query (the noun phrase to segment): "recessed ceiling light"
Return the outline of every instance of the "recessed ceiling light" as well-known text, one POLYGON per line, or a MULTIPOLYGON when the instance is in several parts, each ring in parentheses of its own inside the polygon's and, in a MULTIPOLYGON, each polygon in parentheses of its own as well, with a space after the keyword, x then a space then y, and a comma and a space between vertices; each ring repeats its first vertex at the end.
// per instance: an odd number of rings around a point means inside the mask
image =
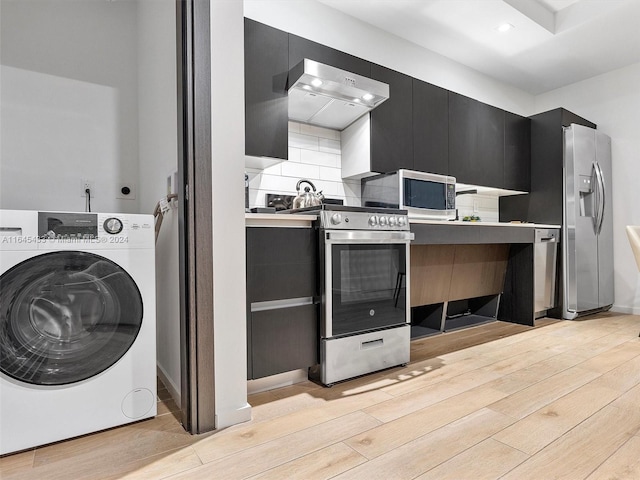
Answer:
POLYGON ((496 28, 498 31, 503 33, 515 28, 514 25, 513 25, 509 23, 503 23, 496 28))

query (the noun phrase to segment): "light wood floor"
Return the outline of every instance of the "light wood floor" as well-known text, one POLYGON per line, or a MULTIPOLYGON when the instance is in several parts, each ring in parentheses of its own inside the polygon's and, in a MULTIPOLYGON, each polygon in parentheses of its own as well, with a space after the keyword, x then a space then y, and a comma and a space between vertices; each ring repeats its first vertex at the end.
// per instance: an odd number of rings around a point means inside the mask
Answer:
POLYGON ((235 479, 457 479, 640 479, 640 316, 605 313, 578 321, 542 322, 532 328, 497 322, 412 342, 412 361, 407 367, 391 369, 326 388, 308 382, 251 396, 253 421, 210 434, 192 437, 184 432, 176 419, 175 408, 164 389, 160 389, 160 412, 157 418, 0 458, 1 479, 104 479, 108 478, 235 479))

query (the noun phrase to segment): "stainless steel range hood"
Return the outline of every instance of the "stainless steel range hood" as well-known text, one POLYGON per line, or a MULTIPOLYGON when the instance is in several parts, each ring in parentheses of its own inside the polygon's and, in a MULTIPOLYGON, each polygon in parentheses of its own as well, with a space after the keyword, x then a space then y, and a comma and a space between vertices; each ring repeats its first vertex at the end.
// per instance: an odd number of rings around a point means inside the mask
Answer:
POLYGON ((389 86, 385 83, 355 74, 308 59, 305 59, 289 71, 288 84, 288 108, 290 120, 311 124, 341 131, 360 117, 373 109, 389 98, 389 86))

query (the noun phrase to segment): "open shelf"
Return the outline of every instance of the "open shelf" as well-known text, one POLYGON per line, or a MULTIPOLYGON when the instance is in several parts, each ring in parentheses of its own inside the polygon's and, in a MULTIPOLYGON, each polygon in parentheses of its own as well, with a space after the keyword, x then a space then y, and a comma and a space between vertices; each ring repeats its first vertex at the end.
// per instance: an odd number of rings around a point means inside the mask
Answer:
POLYGON ((411 307, 411 338, 415 339, 436 334, 442 332, 455 330, 496 321, 500 295, 485 296, 426 305, 411 307))

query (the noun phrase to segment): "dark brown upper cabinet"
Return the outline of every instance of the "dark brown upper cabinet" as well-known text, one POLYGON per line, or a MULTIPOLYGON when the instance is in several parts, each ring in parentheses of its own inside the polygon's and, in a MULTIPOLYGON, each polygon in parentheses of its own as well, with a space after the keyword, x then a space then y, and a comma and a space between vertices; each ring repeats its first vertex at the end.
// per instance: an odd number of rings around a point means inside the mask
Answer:
POLYGON ((286 160, 288 156, 288 102, 286 86, 289 61, 288 56, 288 34, 245 17, 245 154, 250 156, 275 158, 286 160))
POLYGON ((531 160, 531 119, 509 112, 505 112, 505 138, 504 165, 504 188, 511 190, 515 190, 529 192, 531 184, 531 174, 530 170, 531 160))
POLYGON ((458 183, 502 188, 504 184, 504 111, 465 96, 449 91, 449 116, 448 120, 449 130, 449 174, 455 177, 458 183))
POLYGON ((289 70, 306 58, 363 76, 370 77, 371 71, 371 66, 370 62, 354 56, 334 49, 329 47, 289 33, 289 41, 288 62, 289 70))
POLYGON ((449 155, 448 146, 449 136, 448 113, 448 91, 444 89, 417 79, 413 79, 413 120, 412 124, 413 132, 413 169, 420 171, 447 175, 449 171, 449 155))
POLYGON ((389 84, 390 98, 370 112, 371 126, 371 171, 382 173, 386 173, 403 168, 408 169, 413 169, 413 135, 412 120, 413 102, 411 77, 398 72, 372 63, 371 68, 371 78, 389 84))

